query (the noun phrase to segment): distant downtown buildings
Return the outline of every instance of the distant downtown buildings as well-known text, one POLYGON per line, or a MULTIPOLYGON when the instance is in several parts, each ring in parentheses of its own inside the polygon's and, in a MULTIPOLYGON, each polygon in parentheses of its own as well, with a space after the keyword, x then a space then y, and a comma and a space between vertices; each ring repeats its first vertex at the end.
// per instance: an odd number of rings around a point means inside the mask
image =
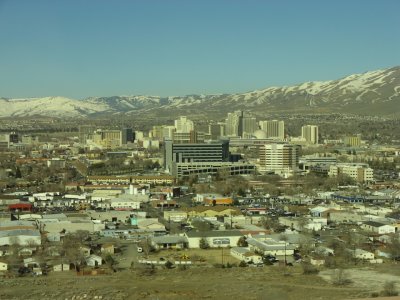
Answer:
POLYGON ((318 136, 319 132, 318 131, 318 126, 312 125, 304 125, 306 126, 302 126, 301 133, 302 138, 308 143, 311 144, 318 144, 319 141, 318 136))

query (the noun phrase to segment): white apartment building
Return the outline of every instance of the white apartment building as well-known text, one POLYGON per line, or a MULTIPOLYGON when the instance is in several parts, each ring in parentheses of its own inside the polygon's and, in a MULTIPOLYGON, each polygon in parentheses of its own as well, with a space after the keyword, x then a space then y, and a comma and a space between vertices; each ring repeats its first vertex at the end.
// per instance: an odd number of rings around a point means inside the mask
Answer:
POLYGON ((318 144, 318 126, 314 125, 304 125, 306 126, 302 126, 302 138, 305 139, 307 143, 312 144, 318 144))
POLYGON ((182 116, 178 118, 180 119, 174 121, 176 132, 188 133, 194 130, 194 125, 193 121, 189 120, 186 116, 182 116))
POLYGON ((368 164, 358 163, 340 163, 342 164, 331 165, 328 174, 331 177, 335 177, 339 175, 340 174, 344 174, 349 176, 358 182, 362 183, 366 182, 370 182, 373 181, 373 169, 369 168, 368 164))
POLYGON ((284 135, 284 121, 272 120, 268 120, 270 121, 260 121, 259 124, 260 128, 265 132, 266 132, 266 137, 269 138, 277 138, 281 140, 284 140, 285 136, 284 135))
POLYGON ((271 144, 263 145, 260 149, 259 158, 260 156, 260 172, 274 172, 278 174, 286 173, 298 169, 299 157, 299 152, 300 148, 298 145, 286 144, 271 144))

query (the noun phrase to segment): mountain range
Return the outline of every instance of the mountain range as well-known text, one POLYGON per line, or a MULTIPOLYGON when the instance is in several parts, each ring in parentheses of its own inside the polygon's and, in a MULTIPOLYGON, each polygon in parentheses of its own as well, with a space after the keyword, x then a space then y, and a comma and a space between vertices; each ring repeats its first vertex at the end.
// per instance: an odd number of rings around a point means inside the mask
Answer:
POLYGON ((246 110, 258 115, 269 113, 304 113, 308 114, 317 113, 348 113, 364 115, 400 116, 400 66, 392 68, 351 75, 338 80, 305 82, 301 84, 292 86, 274 87, 236 94, 199 95, 173 96, 169 97, 147 96, 129 96, 91 97, 81 100, 62 97, 26 98, 20 99, 0 98, 0 117, 20 117, 49 116, 63 118, 81 118, 120 115, 133 116, 137 114, 145 115, 174 114, 172 115, 199 113, 207 115, 211 114, 222 115, 235 110, 246 110))

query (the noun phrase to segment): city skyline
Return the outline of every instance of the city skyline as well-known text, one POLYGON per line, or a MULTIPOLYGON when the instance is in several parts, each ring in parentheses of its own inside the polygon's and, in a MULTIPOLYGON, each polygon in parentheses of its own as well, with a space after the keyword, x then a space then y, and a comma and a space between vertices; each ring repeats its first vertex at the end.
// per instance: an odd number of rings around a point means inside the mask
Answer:
POLYGON ((120 1, 112 4, 106 1, 84 1, 53 2, 44 0, 35 2, 23 1, 1 1, 0 6, 0 37, 2 41, 0 84, 1 97, 19 98, 30 97, 61 96, 80 99, 92 96, 135 95, 153 95, 168 96, 192 94, 214 94, 243 92, 275 86, 287 86, 315 80, 332 80, 351 74, 392 67, 399 65, 400 42, 395 38, 400 32, 400 21, 396 15, 400 5, 397 1, 385 1, 379 4, 373 1, 338 1, 322 4, 318 1, 271 3, 256 1, 245 3, 234 1, 204 1, 198 2, 176 1, 120 1))

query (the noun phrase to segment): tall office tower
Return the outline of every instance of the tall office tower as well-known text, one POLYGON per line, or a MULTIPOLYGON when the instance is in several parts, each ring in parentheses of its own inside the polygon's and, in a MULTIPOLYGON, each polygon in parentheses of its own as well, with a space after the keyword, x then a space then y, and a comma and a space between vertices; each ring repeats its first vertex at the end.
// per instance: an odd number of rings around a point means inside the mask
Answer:
POLYGON ((265 135, 269 138, 277 138, 281 140, 284 140, 285 136, 284 121, 275 120, 272 120, 268 121, 260 121, 259 123, 261 130, 265 131, 267 135, 265 135))
POLYGON ((17 133, 15 132, 10 132, 12 133, 8 134, 8 140, 10 143, 14 143, 14 144, 18 143, 19 137, 17 133))
POLYGON ((174 125, 177 132, 183 132, 187 133, 193 130, 194 130, 194 125, 193 121, 189 120, 186 116, 182 116, 178 118, 180 119, 174 121, 174 125))
POLYGON ((107 149, 114 149, 121 146, 122 144, 122 131, 120 130, 97 130, 93 135, 93 142, 107 149))
POLYGON ((200 132, 193 130, 189 132, 178 132, 178 131, 173 133, 173 143, 176 144, 180 144, 199 143, 204 143, 205 138, 205 134, 202 132, 200 132))
POLYGON ((153 126, 149 133, 149 135, 152 139, 153 138, 161 140, 163 139, 163 126, 159 126, 161 125, 157 126, 153 126))
POLYGON ((165 170, 171 171, 173 168, 173 164, 177 163, 214 162, 225 162, 229 161, 229 141, 226 140, 222 141, 213 141, 209 143, 197 144, 175 144, 171 139, 165 139, 164 142, 164 166, 165 170))
POLYGON ((144 138, 144 136, 145 136, 143 131, 135 131, 135 140, 141 140, 141 142, 144 138))
POLYGON ((132 128, 124 128, 121 130, 122 134, 122 144, 126 145, 129 141, 129 143, 133 143, 134 141, 135 136, 134 132, 132 128))
POLYGON ((246 113, 243 115, 242 122, 242 137, 247 137, 247 136, 251 137, 252 134, 257 130, 258 130, 258 125, 255 117, 252 117, 246 113))
POLYGON ((269 172, 282 173, 298 169, 300 147, 298 145, 286 144, 267 144, 260 147, 260 167, 262 172, 269 172))
POLYGON ((302 138, 305 139, 307 143, 314 144, 318 144, 318 126, 314 125, 305 125, 303 126, 302 127, 302 138))
POLYGON ((162 138, 165 139, 173 139, 173 135, 176 130, 174 126, 163 126, 162 133, 162 138))
POLYGON ((79 142, 83 144, 85 144, 87 139, 90 139, 96 129, 96 127, 92 125, 80 125, 78 128, 79 133, 78 131, 79 142))
POLYGON ((224 133, 222 128, 224 128, 225 124, 222 125, 219 123, 208 124, 208 134, 212 140, 216 140, 220 138, 222 136, 224 136, 224 133))
POLYGON ((225 132, 226 136, 242 136, 243 130, 243 121, 242 123, 243 116, 243 112, 241 111, 237 111, 233 113, 228 113, 228 115, 225 124, 225 132))

